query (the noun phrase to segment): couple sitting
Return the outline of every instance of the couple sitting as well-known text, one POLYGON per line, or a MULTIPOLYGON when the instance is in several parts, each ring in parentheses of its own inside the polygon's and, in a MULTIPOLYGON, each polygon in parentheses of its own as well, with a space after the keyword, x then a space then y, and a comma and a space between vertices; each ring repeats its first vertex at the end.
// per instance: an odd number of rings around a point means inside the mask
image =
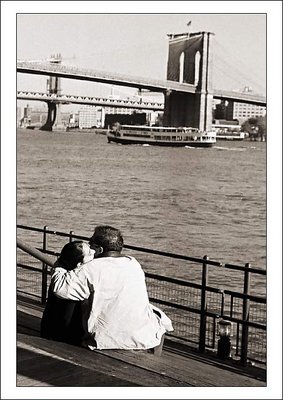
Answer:
POLYGON ((144 273, 139 263, 133 256, 122 256, 123 238, 119 230, 108 226, 97 226, 88 244, 80 241, 74 241, 65 245, 52 271, 47 303, 43 315, 41 323, 41 336, 47 338, 84 346, 90 349, 149 349, 159 346, 165 332, 173 330, 171 321, 164 312, 149 303, 144 273))

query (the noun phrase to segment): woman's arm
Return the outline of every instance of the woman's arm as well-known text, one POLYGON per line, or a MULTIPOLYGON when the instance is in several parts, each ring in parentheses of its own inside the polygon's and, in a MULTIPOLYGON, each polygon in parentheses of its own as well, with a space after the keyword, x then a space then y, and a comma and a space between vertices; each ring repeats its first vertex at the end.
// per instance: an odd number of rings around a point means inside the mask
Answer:
POLYGON ((51 272, 51 289, 55 295, 63 299, 76 300, 78 301, 87 299, 90 294, 87 278, 81 265, 73 270, 68 271, 61 267, 55 265, 51 272))

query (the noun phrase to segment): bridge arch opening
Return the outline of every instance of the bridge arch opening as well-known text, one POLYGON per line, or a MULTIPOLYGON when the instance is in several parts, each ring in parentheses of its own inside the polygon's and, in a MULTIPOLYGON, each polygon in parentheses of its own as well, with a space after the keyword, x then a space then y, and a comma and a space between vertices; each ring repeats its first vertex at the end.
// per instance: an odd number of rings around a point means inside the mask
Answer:
POLYGON ((185 56, 184 52, 182 52, 179 58, 179 82, 182 83, 184 82, 184 64, 185 56))
POLYGON ((197 51, 195 55, 195 68, 194 85, 196 85, 197 86, 199 82, 200 74, 200 60, 201 56, 199 51, 197 51))

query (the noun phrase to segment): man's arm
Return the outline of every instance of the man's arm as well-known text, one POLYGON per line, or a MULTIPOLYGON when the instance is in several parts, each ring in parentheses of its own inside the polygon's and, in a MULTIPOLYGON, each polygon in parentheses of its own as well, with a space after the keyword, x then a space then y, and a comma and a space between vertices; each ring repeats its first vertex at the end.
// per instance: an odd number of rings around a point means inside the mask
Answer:
POLYGON ((73 270, 68 271, 61 267, 55 265, 51 272, 51 287, 54 294, 59 297, 64 299, 75 300, 84 300, 88 298, 90 294, 90 292, 86 276, 83 271, 82 267, 78 267, 73 270))

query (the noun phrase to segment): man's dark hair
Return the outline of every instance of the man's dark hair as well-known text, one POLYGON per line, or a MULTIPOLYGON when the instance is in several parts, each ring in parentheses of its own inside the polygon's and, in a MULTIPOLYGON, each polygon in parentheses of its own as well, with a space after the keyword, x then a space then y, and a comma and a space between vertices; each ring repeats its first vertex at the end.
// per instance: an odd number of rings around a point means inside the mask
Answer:
POLYGON ((83 241, 73 241, 68 243, 63 247, 58 262, 68 270, 71 270, 75 268, 79 262, 82 262, 84 257, 83 248, 83 241))
POLYGON ((123 238, 121 233, 120 230, 110 226, 97 226, 94 231, 93 235, 90 239, 90 245, 96 247, 102 247, 103 249, 103 253, 110 251, 116 251, 121 252, 123 247, 123 238))

